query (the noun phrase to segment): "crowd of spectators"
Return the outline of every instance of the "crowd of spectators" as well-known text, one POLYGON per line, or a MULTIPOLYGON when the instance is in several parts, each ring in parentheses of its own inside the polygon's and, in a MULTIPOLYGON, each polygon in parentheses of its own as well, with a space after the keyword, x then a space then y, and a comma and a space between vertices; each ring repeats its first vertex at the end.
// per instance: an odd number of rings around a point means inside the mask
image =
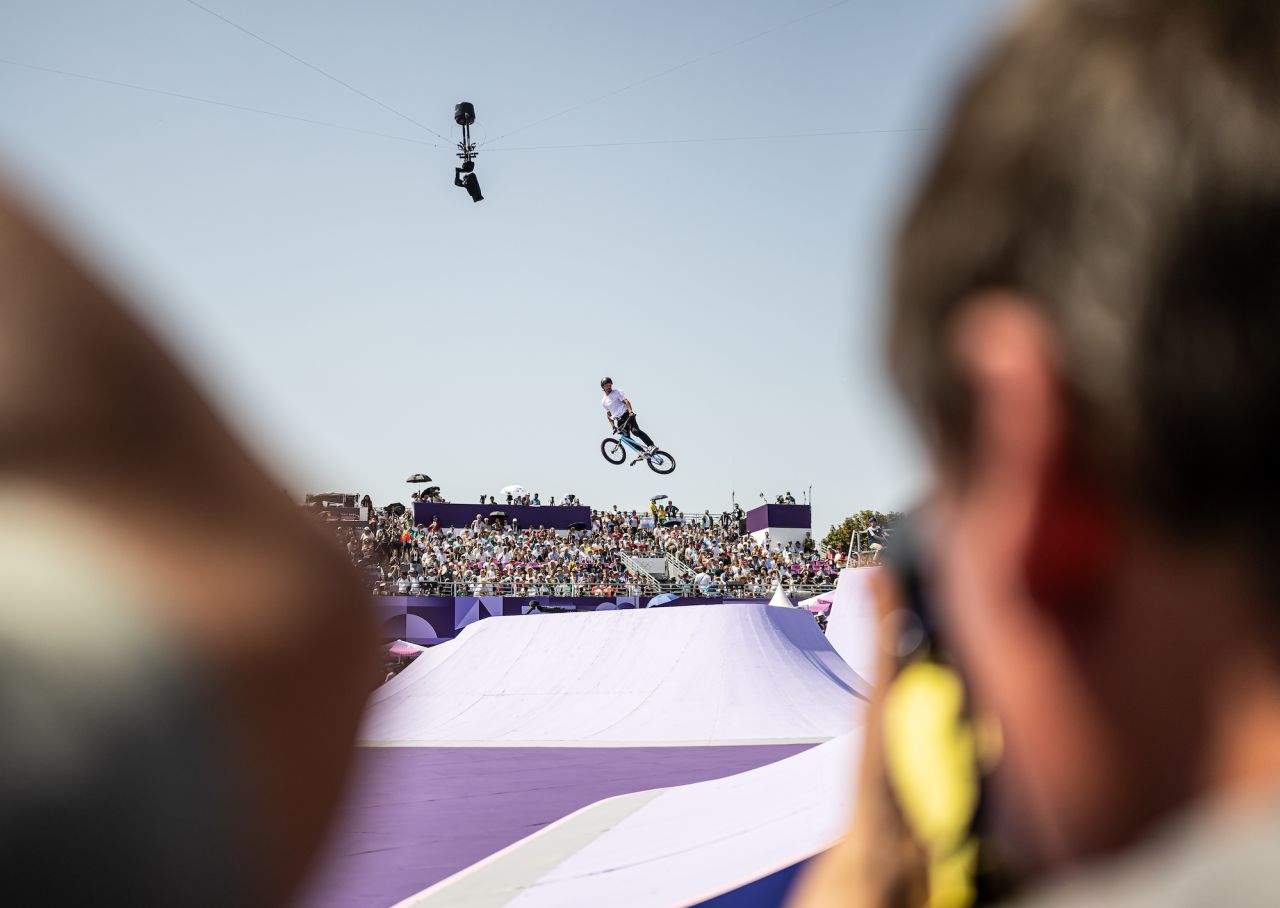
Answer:
POLYGON ((648 512, 613 510, 592 511, 589 527, 562 532, 541 526, 523 527, 515 521, 478 514, 469 526, 451 531, 434 519, 426 525, 414 522, 412 514, 374 514, 366 525, 336 530, 352 561, 364 571, 374 592, 390 595, 614 596, 653 593, 655 586, 625 559, 663 559, 667 577, 657 580, 663 589, 686 595, 766 597, 780 584, 793 591, 830 589, 844 557, 833 551, 821 551, 811 536, 781 544, 753 537, 743 531, 741 510, 720 514, 684 515, 674 503, 653 503, 648 512))

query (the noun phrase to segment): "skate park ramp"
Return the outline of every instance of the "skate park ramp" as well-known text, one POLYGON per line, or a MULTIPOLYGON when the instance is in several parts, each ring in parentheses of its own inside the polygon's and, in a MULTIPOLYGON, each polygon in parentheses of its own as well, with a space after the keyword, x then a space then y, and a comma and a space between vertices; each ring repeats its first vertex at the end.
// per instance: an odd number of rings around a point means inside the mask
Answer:
POLYGON ((567 905, 608 905, 614 908, 691 905, 731 892, 740 892, 773 873, 795 865, 832 846, 844 832, 852 812, 852 795, 861 735, 860 729, 781 761, 725 778, 610 798, 591 805, 398 904, 396 908, 560 908, 567 905))
POLYGON ((876 580, 883 568, 875 567, 845 568, 840 572, 829 616, 826 637, 829 643, 856 675, 869 680, 874 679, 875 652, 877 632, 877 617, 872 592, 876 580))
POLYGON ((821 743, 848 731, 857 719, 870 685, 840 658, 806 611, 755 604, 722 604, 695 607, 494 617, 468 625, 455 641, 429 650, 373 696, 360 738, 363 744, 379 746, 620 746, 821 743))

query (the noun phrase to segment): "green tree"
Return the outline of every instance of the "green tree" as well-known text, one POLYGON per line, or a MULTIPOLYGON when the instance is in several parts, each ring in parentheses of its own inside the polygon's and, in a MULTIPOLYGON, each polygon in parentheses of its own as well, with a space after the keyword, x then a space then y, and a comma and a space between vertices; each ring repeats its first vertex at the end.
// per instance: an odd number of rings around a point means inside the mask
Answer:
MULTIPOLYGON (((847 552, 856 534, 864 533, 869 519, 874 517, 882 528, 890 529, 904 516, 901 512, 893 511, 886 513, 873 510, 861 510, 843 521, 839 526, 832 526, 822 541, 824 545, 840 552, 847 552)), ((865 549, 865 535, 863 539, 865 549)), ((857 549, 856 542, 853 548, 857 549)))

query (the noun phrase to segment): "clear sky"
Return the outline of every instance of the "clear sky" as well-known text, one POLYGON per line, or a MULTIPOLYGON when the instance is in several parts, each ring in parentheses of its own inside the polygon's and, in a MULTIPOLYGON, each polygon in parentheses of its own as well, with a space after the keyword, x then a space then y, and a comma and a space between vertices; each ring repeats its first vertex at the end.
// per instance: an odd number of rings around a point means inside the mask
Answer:
POLYGON ((338 489, 373 493, 374 501, 407 500, 409 473, 427 471, 456 502, 517 482, 548 497, 572 491, 595 506, 639 507, 660 491, 692 511, 812 488, 817 532, 858 508, 905 508, 925 483, 924 464, 883 372, 880 347, 885 245, 955 79, 1015 0, 651 0, 480 0, 465 4, 377 0, 112 0, 0 0, 0 159, 9 180, 45 206, 119 284, 138 296, 139 312, 176 350, 221 409, 292 492, 338 489), (605 463, 598 444, 607 433, 597 380, 608 373, 633 401, 643 427, 679 460, 672 477, 605 463), (481 204, 452 185, 453 149, 411 120, 456 141, 452 104, 465 99, 477 105, 481 204), (855 135, 703 142, 667 141, 838 132, 855 135), (535 126, 530 123, 627 86, 635 86, 535 126))

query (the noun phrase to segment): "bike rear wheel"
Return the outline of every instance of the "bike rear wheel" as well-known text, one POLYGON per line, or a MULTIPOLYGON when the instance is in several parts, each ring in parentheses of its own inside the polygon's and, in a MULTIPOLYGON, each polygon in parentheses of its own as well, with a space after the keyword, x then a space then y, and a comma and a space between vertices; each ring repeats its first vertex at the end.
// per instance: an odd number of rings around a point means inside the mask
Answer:
POLYGON ((648 457, 648 464, 651 470, 662 475, 667 475, 674 471, 676 463, 671 454, 661 450, 656 450, 648 457))
POLYGON ((619 465, 625 461, 626 457, 626 451, 622 443, 615 438, 610 437, 603 440, 601 444, 601 452, 605 459, 612 464, 619 465))

